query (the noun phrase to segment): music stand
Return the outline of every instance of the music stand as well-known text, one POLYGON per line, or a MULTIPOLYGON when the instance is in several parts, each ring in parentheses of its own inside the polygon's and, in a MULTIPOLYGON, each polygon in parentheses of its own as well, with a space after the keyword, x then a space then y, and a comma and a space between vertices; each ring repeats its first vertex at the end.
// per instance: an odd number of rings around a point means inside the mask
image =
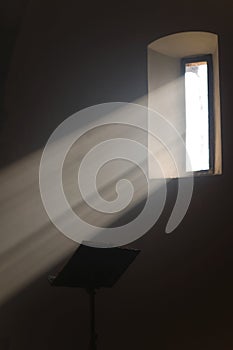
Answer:
POLYGON ((60 272, 56 276, 52 275, 48 276, 49 281, 52 286, 79 288, 84 288, 88 293, 90 297, 90 350, 96 350, 96 343, 97 335, 95 331, 95 296, 96 290, 102 287, 111 288, 117 282, 120 277, 126 270, 136 257, 140 251, 138 250, 122 248, 94 248, 84 245, 80 245, 79 247, 60 272))

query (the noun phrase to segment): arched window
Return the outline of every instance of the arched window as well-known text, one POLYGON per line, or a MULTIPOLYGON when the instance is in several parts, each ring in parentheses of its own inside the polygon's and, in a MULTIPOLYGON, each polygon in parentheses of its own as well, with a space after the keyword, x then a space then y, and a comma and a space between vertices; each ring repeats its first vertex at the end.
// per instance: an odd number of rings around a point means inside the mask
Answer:
MULTIPOLYGON (((195 175, 208 174, 221 174, 222 170, 221 147, 221 129, 220 106, 219 75, 218 44, 218 35, 206 32, 182 32, 161 38, 151 43, 148 47, 148 107, 158 112, 171 123, 173 124, 184 140, 191 164, 189 164, 185 154, 181 152, 178 160, 182 172, 181 176, 187 176, 190 171, 193 171, 195 175)), ((161 145, 149 136, 149 149, 162 157, 161 145)), ((176 177, 174 168, 166 158, 165 171, 165 176, 169 178, 176 177)), ((149 117, 149 128, 156 127, 149 117)), ((156 177, 151 166, 150 168, 150 177, 156 177)), ((172 147, 175 147, 175 140, 171 140, 172 147)), ((164 159, 160 159, 160 161, 164 163, 164 159)))

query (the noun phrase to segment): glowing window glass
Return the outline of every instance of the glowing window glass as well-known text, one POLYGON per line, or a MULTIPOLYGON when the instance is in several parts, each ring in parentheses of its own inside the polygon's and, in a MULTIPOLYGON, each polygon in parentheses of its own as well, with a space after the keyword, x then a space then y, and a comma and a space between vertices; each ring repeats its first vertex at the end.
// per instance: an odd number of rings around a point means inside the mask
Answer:
POLYGON ((209 171, 212 167, 212 161, 211 128, 212 130, 211 122, 212 118, 211 117, 212 112, 211 103, 211 94, 210 79, 209 75, 211 74, 210 69, 209 60, 188 59, 184 60, 185 76, 185 102, 186 124, 185 137, 187 150, 191 164, 186 160, 186 171, 209 171))

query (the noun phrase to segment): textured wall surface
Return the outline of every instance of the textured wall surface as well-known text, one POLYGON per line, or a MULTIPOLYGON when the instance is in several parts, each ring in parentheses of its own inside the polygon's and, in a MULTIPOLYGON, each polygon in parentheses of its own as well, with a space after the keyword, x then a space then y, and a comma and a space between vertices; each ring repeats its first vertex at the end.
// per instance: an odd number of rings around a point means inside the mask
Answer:
POLYGON ((16 0, 2 4, 2 30, 4 42, 1 48, 2 75, 1 98, 2 119, 0 132, 1 152, 1 212, 0 263, 0 341, 6 349, 19 350, 88 348, 88 331, 89 323, 88 296, 81 290, 50 288, 46 277, 56 266, 76 249, 77 245, 60 234, 48 219, 40 199, 38 183, 38 167, 42 149, 53 129, 72 113, 94 104, 116 101, 132 102, 147 96, 147 45, 161 36, 181 31, 197 30, 215 32, 219 35, 220 80, 222 113, 223 176, 195 178, 193 198, 188 212, 180 226, 169 236, 164 233, 167 220, 175 201, 177 190, 176 179, 168 183, 168 196, 165 210, 154 228, 141 239, 133 243, 132 247, 141 249, 141 253, 113 289, 101 290, 97 293, 97 329, 100 349, 184 349, 197 350, 232 349, 233 313, 232 295, 233 291, 232 272, 233 263, 232 214, 233 175, 232 158, 233 143, 232 92, 233 70, 232 22, 233 6, 231 1, 197 1, 193 4, 178 0, 143 2, 139 6, 134 2, 100 4, 82 3, 76 1, 34 0, 27 3, 16 0))

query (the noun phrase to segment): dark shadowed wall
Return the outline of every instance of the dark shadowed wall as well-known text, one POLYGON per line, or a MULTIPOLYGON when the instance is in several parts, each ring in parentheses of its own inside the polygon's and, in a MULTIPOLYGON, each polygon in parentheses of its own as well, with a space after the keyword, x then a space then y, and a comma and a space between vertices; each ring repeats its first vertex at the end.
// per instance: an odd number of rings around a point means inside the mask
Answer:
POLYGON ((0 348, 17 350, 38 349, 88 349, 88 299, 85 293, 79 290, 52 289, 47 282, 47 275, 59 261, 67 255, 76 248, 76 244, 61 235, 47 219, 46 226, 41 225, 39 218, 46 217, 39 198, 38 185, 38 160, 42 149, 49 136, 58 124, 73 113, 91 105, 105 102, 120 101, 132 102, 147 95, 147 45, 157 38, 174 32, 195 30, 217 32, 220 40, 220 74, 223 156, 223 176, 195 178, 193 198, 188 213, 178 228, 170 236, 163 233, 176 196, 177 188, 176 179, 169 183, 166 207, 160 219, 150 232, 131 246, 142 250, 137 259, 112 290, 100 290, 97 296, 97 330, 99 334, 99 349, 193 349, 207 350, 222 349, 227 350, 233 348, 233 284, 232 280, 233 256, 232 194, 233 106, 232 100, 233 62, 233 5, 231 1, 163 1, 143 2, 139 5, 134 2, 100 4, 82 3, 73 0, 61 1, 33 0, 27 3, 13 2, 3 4, 1 60, 2 64, 1 111, 1 161, 3 176, 2 188, 5 195, 3 202, 0 282, 3 295, 0 316, 0 348), (14 168, 21 160, 27 164, 10 197, 12 185, 7 182, 12 171, 17 179, 14 168), (40 245, 40 237, 47 237, 48 231, 51 237, 40 245), (35 194, 35 203, 29 200, 35 194), (31 186, 26 197, 27 185, 31 186), (36 153, 38 158, 30 160, 36 153))

